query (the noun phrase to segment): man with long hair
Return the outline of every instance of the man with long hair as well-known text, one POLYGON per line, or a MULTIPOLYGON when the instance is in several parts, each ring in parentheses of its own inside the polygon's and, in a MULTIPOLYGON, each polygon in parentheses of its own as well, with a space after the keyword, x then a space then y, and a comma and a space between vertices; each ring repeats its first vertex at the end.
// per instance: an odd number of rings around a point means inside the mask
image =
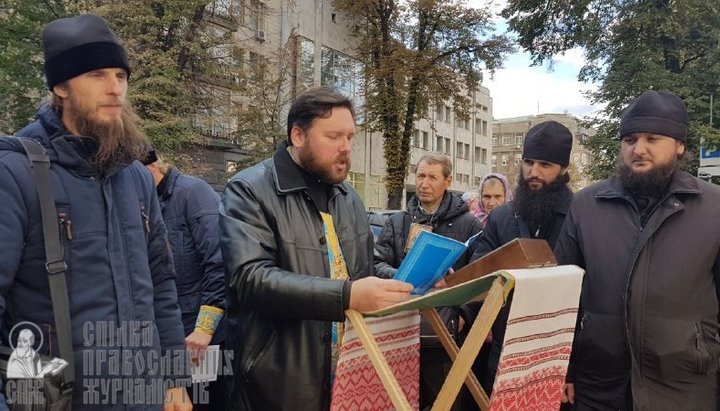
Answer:
MULTIPOLYGON (((53 100, 39 109, 36 120, 17 133, 42 145, 50 158, 51 180, 65 262, 74 357, 75 377, 72 410, 113 408, 129 402, 126 409, 187 409, 191 408, 184 387, 163 389, 169 378, 178 377, 172 382, 182 384, 187 381, 187 370, 164 367, 161 358, 178 359, 185 353, 183 328, 178 307, 174 272, 165 229, 151 175, 137 160, 145 158, 149 145, 127 100, 128 79, 131 73, 125 49, 102 18, 93 14, 53 20, 44 27, 42 35, 45 76, 53 100), (139 383, 143 386, 160 386, 160 395, 136 397, 133 386, 139 383), (118 360, 128 355, 137 361, 120 369, 118 360), (119 359, 102 367, 98 362, 112 358, 119 359), (104 385, 112 389, 98 391, 91 388, 104 385)), ((0 247, 4 250, 0 265, 0 307, 4 308, 5 328, 23 321, 41 324, 48 333, 42 353, 56 356, 58 349, 43 243, 44 239, 38 196, 28 160, 16 139, 6 138, 0 153, 0 198, 4 199, 0 215, 0 247)))
MULTIPOLYGON (((544 239, 553 247, 559 235, 564 219, 572 198, 572 193, 568 186, 569 178, 568 169, 573 139, 572 134, 568 128, 556 121, 547 121, 533 126, 527 133, 523 147, 521 172, 513 200, 493 209, 488 218, 473 258, 475 260, 516 238, 531 238, 544 239)), ((492 390, 504 337, 510 304, 508 303, 501 310, 492 328, 493 345, 489 356, 487 370, 481 378, 483 386, 488 393, 492 390)))
POLYGON ((720 189, 681 170, 682 159, 686 154, 689 114, 681 98, 669 92, 649 90, 631 102, 623 112, 620 123, 620 155, 618 169, 613 177, 582 190, 576 196, 555 249, 558 263, 578 265, 586 270, 580 300, 581 308, 563 401, 573 403, 576 410, 616 409, 629 410, 715 410, 718 406, 718 360, 720 356, 720 338, 718 334, 720 257, 720 189))

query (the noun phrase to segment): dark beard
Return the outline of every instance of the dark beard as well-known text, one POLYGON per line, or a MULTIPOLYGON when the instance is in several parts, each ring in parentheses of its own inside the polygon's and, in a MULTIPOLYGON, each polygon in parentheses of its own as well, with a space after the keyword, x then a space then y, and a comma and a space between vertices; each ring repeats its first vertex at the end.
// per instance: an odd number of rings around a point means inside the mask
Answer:
POLYGON ((515 212, 519 215, 528 226, 533 237, 539 229, 539 238, 546 238, 549 232, 554 219, 554 213, 563 202, 567 201, 569 190, 567 186, 570 179, 568 173, 563 174, 558 176, 556 180, 551 183, 544 185, 540 190, 532 190, 524 179, 521 171, 519 179, 520 183, 517 186, 513 203, 515 212))
POLYGON ((98 146, 97 152, 91 157, 91 165, 102 172, 106 172, 113 167, 125 165, 135 160, 144 160, 150 148, 150 144, 146 137, 139 127, 139 120, 129 103, 126 100, 123 104, 120 120, 106 122, 94 121, 91 113, 78 107, 69 114, 80 135, 92 138, 98 146))
POLYGON ((673 156, 673 160, 664 165, 656 167, 646 172, 635 172, 623 162, 622 158, 620 158, 616 172, 621 183, 633 196, 638 197, 659 198, 666 190, 675 172, 680 168, 680 164, 677 158, 673 156))
MULTIPOLYGON (((312 150, 309 148, 299 150, 298 156, 301 167, 310 173, 319 177, 322 182, 331 185, 342 183, 347 177, 347 173, 340 179, 332 174, 329 170, 324 168, 319 164, 317 162, 312 150)), ((347 162, 347 170, 351 169, 349 156, 346 160, 347 162)))

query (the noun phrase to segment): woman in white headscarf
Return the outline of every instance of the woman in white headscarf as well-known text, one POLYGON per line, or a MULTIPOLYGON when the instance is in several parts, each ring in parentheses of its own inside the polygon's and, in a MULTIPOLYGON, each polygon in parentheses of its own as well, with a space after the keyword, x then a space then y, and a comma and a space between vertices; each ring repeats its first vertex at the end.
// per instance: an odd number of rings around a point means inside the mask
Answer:
POLYGON ((492 209, 501 205, 508 201, 512 200, 513 196, 512 190, 505 176, 498 173, 490 173, 484 176, 477 191, 471 191, 463 194, 462 198, 467 204, 471 213, 481 220, 483 227, 486 223, 487 217, 492 209))

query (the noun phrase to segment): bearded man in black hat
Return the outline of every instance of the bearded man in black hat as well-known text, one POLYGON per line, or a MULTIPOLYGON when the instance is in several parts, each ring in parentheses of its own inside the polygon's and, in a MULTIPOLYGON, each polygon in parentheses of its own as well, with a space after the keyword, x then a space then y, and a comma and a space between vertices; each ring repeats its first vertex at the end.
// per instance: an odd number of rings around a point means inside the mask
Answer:
MULTIPOLYGON (((93 14, 53 20, 44 27, 42 35, 45 74, 52 101, 39 109, 37 119, 16 134, 41 144, 50 158, 51 186, 57 210, 61 238, 48 239, 41 224, 40 203, 28 160, 17 138, 0 138, 0 250, 0 315, 6 330, 21 322, 33 322, 45 334, 40 353, 63 357, 74 365, 74 384, 62 388, 72 388, 72 409, 179 410, 192 408, 182 384, 187 383, 188 369, 179 365, 185 355, 184 332, 179 310, 172 259, 152 177, 138 160, 144 159, 149 147, 126 98, 130 69, 125 49, 102 18, 93 14), (70 325, 54 318, 48 273, 64 272, 69 302, 70 325), (44 241, 59 242, 63 248, 62 260, 46 262, 44 241), (57 344, 70 339, 70 344, 57 344)), ((73 376, 66 372, 66 383, 73 376)))
POLYGON ((718 405, 718 359, 720 352, 720 338, 718 334, 720 258, 720 189, 679 169, 685 153, 689 118, 684 102, 673 93, 649 90, 631 102, 622 114, 620 125, 621 154, 615 176, 587 188, 576 195, 555 249, 559 264, 574 264, 586 269, 580 301, 581 310, 563 401, 573 403, 576 410, 616 409, 625 410, 716 410, 718 405))
MULTIPOLYGON (((556 121, 547 121, 535 125, 528 132, 524 141, 520 176, 513 200, 492 210, 488 218, 487 223, 472 259, 475 260, 516 238, 533 238, 546 239, 552 248, 556 241, 572 198, 572 193, 567 185, 570 179, 568 169, 573 140, 573 135, 567 127, 556 121)), ((492 389, 498 365, 510 304, 508 303, 501 310, 492 328, 492 346, 487 364, 477 364, 474 368, 488 394, 492 389)))

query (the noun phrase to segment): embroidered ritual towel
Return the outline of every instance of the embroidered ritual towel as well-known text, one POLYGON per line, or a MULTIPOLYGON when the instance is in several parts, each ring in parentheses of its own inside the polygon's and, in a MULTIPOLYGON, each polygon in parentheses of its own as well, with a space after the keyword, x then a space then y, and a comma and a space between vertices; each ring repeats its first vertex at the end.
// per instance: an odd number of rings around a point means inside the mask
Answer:
MULTIPOLYGON (((390 410, 394 407, 355 330, 350 321, 346 321, 345 331, 336 370, 333 388, 331 410, 336 411, 353 411, 360 410, 371 411, 390 410)), ((411 406, 416 411, 419 407, 419 389, 420 315, 418 310, 411 310, 390 315, 385 317, 367 318, 365 320, 411 406)))
POLYGON ((515 410, 533 411, 558 410, 561 400, 561 393, 565 380, 574 335, 583 271, 575 266, 560 266, 556 267, 508 271, 515 279, 514 293, 510 309, 503 347, 489 407, 492 411, 515 410))

